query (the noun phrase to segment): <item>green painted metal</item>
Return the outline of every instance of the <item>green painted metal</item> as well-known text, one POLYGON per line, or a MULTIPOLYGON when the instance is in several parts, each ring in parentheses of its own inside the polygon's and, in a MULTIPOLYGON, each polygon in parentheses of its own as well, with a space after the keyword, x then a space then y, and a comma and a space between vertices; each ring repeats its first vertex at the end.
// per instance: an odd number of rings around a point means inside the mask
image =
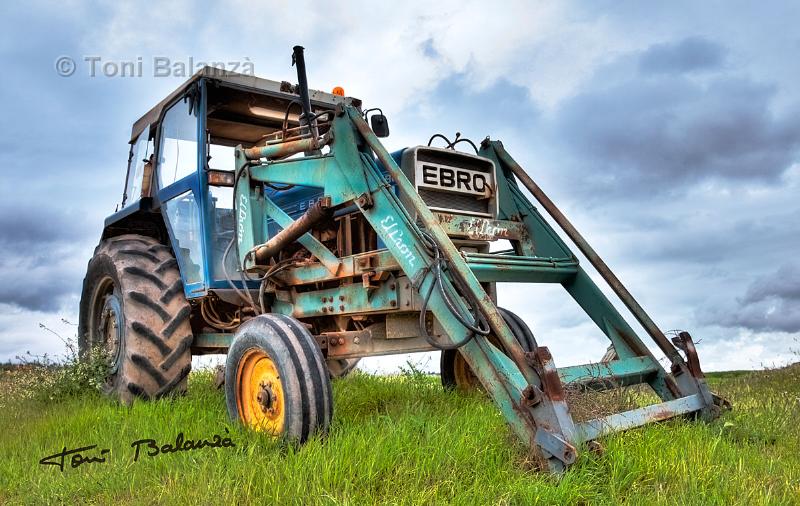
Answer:
POLYGON ((192 348, 226 348, 230 347, 234 334, 228 333, 201 333, 193 335, 192 348))
POLYGON ((653 361, 650 357, 631 357, 626 359, 616 360, 605 363, 593 363, 560 368, 558 372, 562 382, 566 384, 580 384, 595 389, 603 390, 621 386, 644 383, 648 376, 655 374, 659 369, 658 363, 653 361))
MULTIPOLYGON (((391 272, 399 270, 399 265, 388 250, 379 250, 375 252, 353 255, 339 258, 341 265, 336 276, 341 279, 360 275, 366 272, 391 272)), ((275 275, 276 279, 280 280, 284 285, 293 286, 322 282, 331 280, 331 271, 322 264, 311 264, 288 269, 275 275)))
MULTIPOLYGON (((577 259, 557 233, 538 212, 518 186, 518 167, 498 142, 483 142, 480 155, 492 160, 497 168, 498 220, 432 213, 354 106, 339 108, 324 142, 330 149, 328 154, 273 161, 287 152, 309 151, 314 143, 237 150, 237 177, 236 192, 239 262, 251 269, 247 252, 267 240, 266 220, 268 216, 284 228, 293 223, 290 217, 260 192, 260 183, 305 185, 321 188, 333 208, 354 203, 388 250, 338 258, 308 232, 298 240, 321 262, 295 267, 277 274, 273 311, 304 318, 397 311, 400 299, 392 275, 376 284, 351 282, 363 273, 403 272, 417 294, 427 294, 433 285, 431 240, 448 264, 443 281, 445 292, 456 295, 456 279, 470 295, 475 310, 481 313, 506 352, 502 352, 485 337, 476 335, 459 350, 520 439, 538 449, 553 471, 561 471, 574 461, 578 443, 605 431, 635 426, 671 413, 679 414, 709 408, 706 383, 680 368, 675 378, 663 369, 646 346, 579 265, 577 259), (499 281, 561 284, 615 346, 620 359, 602 365, 593 364, 557 369, 546 347, 525 353, 481 283, 499 281), (563 390, 563 383, 594 387, 613 380, 625 384, 647 381, 666 403, 575 426, 563 390), (511 240, 516 251, 502 254, 460 253, 450 236, 471 239, 505 238, 511 240), (351 281, 336 287, 309 290, 309 285, 346 279, 351 281), (395 184, 403 200, 390 187, 377 164, 376 158, 395 184)), ((470 331, 455 317, 439 290, 432 290, 427 307, 452 342, 459 342, 470 336, 470 331)), ((195 346, 211 347, 228 339, 225 334, 203 334, 195 338, 195 346)), ((463 298, 452 296, 456 310, 468 315, 468 306, 463 298)))
POLYGON ((537 257, 529 257, 505 255, 465 253, 464 256, 469 266, 480 282, 516 282, 539 283, 563 283, 572 279, 578 271, 578 262, 573 258, 552 259, 537 257))
POLYGON ((389 283, 382 283, 378 288, 371 290, 365 288, 359 284, 351 284, 336 288, 324 290, 316 290, 312 292, 290 293, 285 294, 289 300, 278 298, 273 305, 273 312, 285 314, 300 318, 354 314, 394 310, 398 305, 398 291, 395 284, 389 283))

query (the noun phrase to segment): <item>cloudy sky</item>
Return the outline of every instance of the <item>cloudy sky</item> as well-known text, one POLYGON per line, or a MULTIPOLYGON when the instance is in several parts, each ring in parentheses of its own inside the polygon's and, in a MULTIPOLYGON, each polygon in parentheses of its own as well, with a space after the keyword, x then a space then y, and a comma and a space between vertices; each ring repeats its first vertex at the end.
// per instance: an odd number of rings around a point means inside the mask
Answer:
MULTIPOLYGON (((800 347, 800 113, 800 5, 795 2, 531 2, 439 1, 434 4, 409 1, 390 7, 374 2, 313 3, 304 1, 184 3, 5 2, 0 9, 0 53, 5 68, 0 83, 0 171, 0 361, 20 355, 62 352, 59 339, 39 326, 40 322, 64 336, 74 335, 81 280, 106 216, 114 211, 122 193, 131 123, 183 81, 182 76, 154 77, 153 59, 160 56, 185 67, 201 61, 252 63, 257 76, 295 81, 290 55, 293 44, 306 46, 311 87, 327 90, 339 84, 370 106, 380 106, 389 118, 393 134, 386 142, 390 149, 423 143, 435 132, 499 139, 567 214, 663 329, 688 329, 695 336, 704 368, 712 370, 780 365, 800 359, 792 350, 800 347), (114 64, 141 61, 142 76, 113 76, 114 64), (65 55, 77 62, 73 76, 59 77, 55 61, 65 55)), ((606 346, 601 335, 558 286, 501 286, 500 303, 522 315, 561 365, 599 359, 606 346)), ((369 363, 387 369, 403 359, 369 363)))

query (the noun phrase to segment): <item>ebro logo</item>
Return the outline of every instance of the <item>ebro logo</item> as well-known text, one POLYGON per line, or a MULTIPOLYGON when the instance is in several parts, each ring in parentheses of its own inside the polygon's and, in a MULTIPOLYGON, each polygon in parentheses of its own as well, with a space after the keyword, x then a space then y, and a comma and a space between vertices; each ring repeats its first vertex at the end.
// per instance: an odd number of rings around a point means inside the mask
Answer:
POLYGON ((417 165, 417 186, 440 189, 464 193, 479 195, 485 195, 487 189, 490 185, 488 174, 481 172, 462 168, 425 164, 417 165))

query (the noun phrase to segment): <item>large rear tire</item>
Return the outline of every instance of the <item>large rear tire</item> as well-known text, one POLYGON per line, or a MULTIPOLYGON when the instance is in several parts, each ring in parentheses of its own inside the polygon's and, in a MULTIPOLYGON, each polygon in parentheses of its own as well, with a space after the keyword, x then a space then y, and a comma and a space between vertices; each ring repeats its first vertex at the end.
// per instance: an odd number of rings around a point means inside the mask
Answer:
POLYGON ((150 237, 128 234, 107 239, 100 243, 88 265, 80 305, 79 330, 79 349, 82 357, 87 357, 91 349, 99 346, 105 349, 109 358, 109 374, 103 391, 128 405, 136 397, 148 399, 186 391, 187 378, 191 368, 191 345, 193 337, 189 321, 191 308, 184 296, 183 285, 176 261, 169 248, 150 237))
POLYGON ((225 388, 227 408, 230 417, 255 430, 266 432, 274 436, 302 443, 315 433, 326 434, 332 417, 333 399, 328 370, 319 346, 303 324, 291 317, 278 314, 262 314, 242 324, 237 331, 228 352, 225 371, 225 388))

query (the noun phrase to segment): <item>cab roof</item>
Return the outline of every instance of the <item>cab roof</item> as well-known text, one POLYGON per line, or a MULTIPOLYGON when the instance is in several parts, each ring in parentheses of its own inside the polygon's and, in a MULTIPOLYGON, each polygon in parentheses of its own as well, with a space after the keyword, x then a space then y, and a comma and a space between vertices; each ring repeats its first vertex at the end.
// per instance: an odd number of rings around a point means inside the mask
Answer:
MULTIPOLYGON (((140 118, 133 124, 130 141, 132 144, 143 130, 159 120, 164 110, 168 107, 177 99, 182 96, 196 83, 204 79, 225 85, 267 95, 293 99, 300 96, 294 92, 294 86, 287 81, 280 82, 209 66, 205 66, 140 118)), ((309 90, 309 94, 312 104, 332 107, 338 104, 351 104, 357 107, 361 106, 361 101, 352 97, 344 97, 316 90, 309 90)))

